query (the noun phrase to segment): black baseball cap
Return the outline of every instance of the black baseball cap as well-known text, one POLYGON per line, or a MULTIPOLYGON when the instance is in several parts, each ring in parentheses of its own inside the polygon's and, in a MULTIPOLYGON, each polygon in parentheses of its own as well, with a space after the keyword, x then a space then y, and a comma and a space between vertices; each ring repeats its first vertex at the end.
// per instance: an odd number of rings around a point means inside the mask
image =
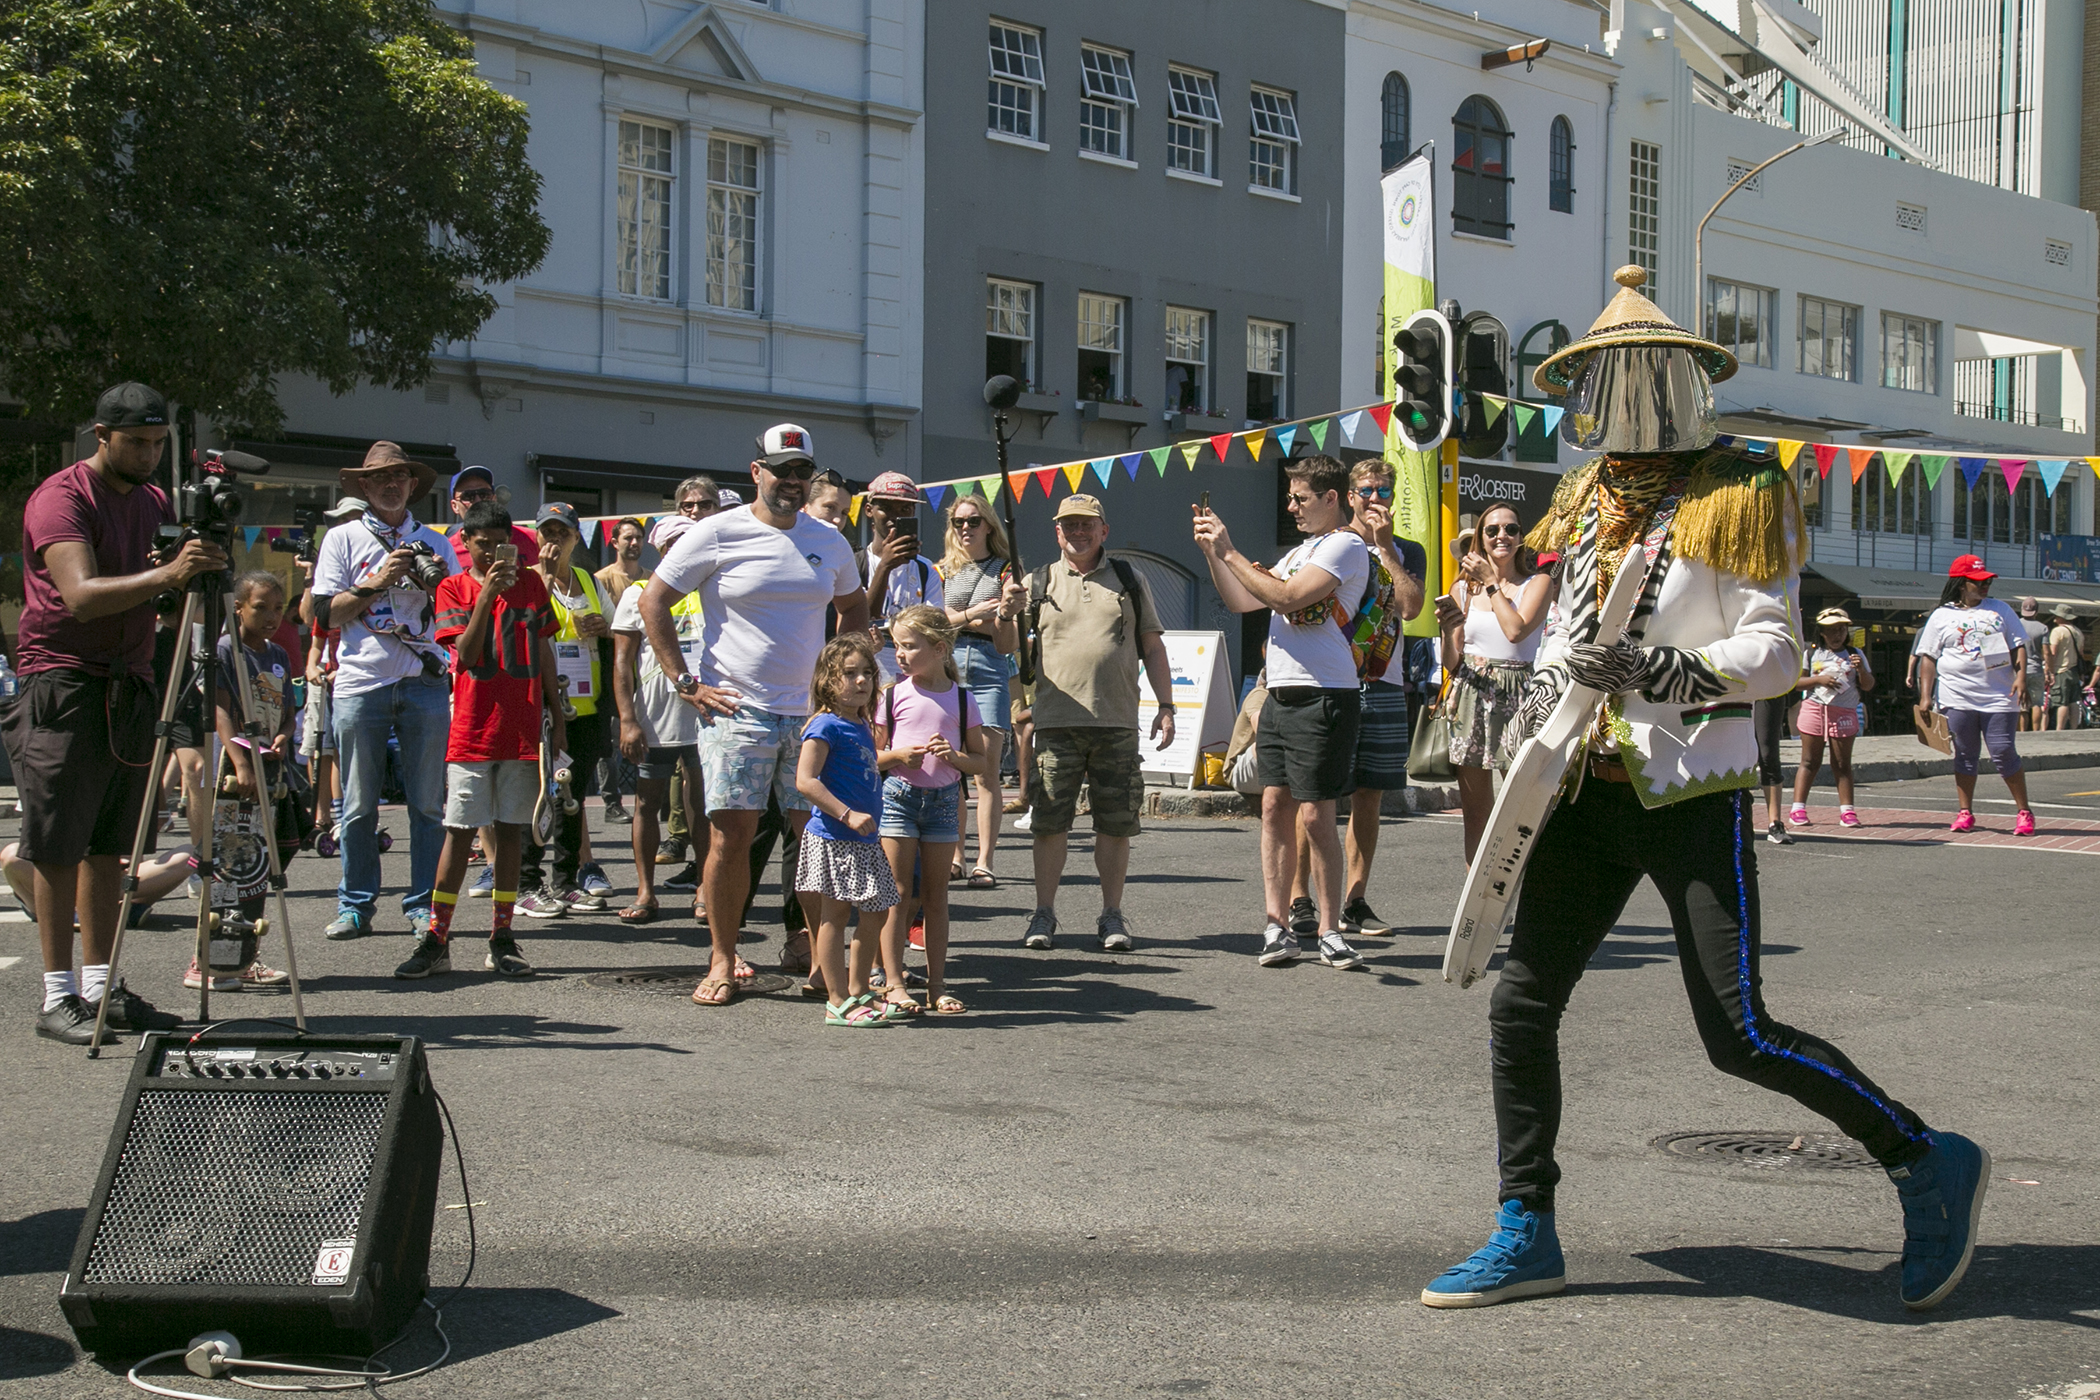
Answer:
POLYGON ((97 402, 95 425, 116 428, 168 425, 170 418, 167 402, 159 392, 142 383, 131 381, 112 386, 104 391, 97 402))

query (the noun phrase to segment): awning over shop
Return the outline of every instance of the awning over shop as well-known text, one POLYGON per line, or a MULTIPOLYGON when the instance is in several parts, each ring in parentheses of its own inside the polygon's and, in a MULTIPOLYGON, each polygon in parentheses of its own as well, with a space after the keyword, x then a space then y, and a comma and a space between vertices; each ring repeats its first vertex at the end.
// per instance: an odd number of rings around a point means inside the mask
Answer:
MULTIPOLYGON (((1940 573, 1833 564, 1817 561, 1804 566, 1804 575, 1814 575, 1859 600, 1862 607, 1901 612, 1926 612, 1937 606, 1947 577, 1940 573)), ((1993 596, 2008 602, 2023 596, 2034 596, 2045 613, 2058 603, 2067 604, 2081 617, 2100 617, 2100 585, 2007 577, 2001 577, 1993 587, 1993 596)))

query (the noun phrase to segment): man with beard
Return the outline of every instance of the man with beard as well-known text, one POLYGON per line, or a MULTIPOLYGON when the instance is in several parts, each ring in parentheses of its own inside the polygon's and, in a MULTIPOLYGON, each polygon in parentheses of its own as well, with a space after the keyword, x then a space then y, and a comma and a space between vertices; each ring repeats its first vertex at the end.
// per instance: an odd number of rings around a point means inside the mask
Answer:
POLYGON ((711 839, 702 884, 712 940, 711 970, 692 995, 700 1006, 724 1006, 734 997, 738 919, 726 916, 744 908, 751 876, 748 853, 770 795, 798 832, 810 806, 795 786, 814 661, 824 642, 826 604, 836 607, 841 631, 866 629, 869 615, 852 547, 837 529, 802 513, 815 467, 810 433, 794 424, 780 424, 762 434, 751 470, 756 489, 750 508, 717 513, 679 537, 640 597, 640 610, 647 640, 678 693, 704 720, 699 753, 711 839), (694 589, 700 592, 703 619, 697 675, 681 650, 671 606, 694 589))
POLYGON ((1759 782, 1752 702, 1786 693, 1801 670, 1798 574, 1804 529, 1791 476, 1776 458, 1719 448, 1712 383, 1734 374, 1735 356, 1674 324, 1639 290, 1647 273, 1631 265, 1614 274, 1622 288, 1586 336, 1547 359, 1534 374, 1539 389, 1569 400, 1561 434, 1579 449, 1604 455, 1566 476, 1529 544, 1562 555, 1562 626, 1543 651, 1521 718, 1534 731, 1572 680, 1607 697, 1524 869, 1511 944, 1490 1005, 1490 1060, 1501 1173, 1497 1227, 1485 1246, 1423 1290, 1424 1305, 1457 1309, 1561 1291, 1566 1273, 1555 1224, 1556 1144, 1562 1109, 1559 1027, 1576 982, 1644 876, 1654 882, 1670 914, 1694 1023, 1715 1068, 1788 1096, 1862 1142, 1896 1184, 1905 1225, 1899 1296, 1914 1311, 1934 1307, 1957 1285, 1970 1260, 1991 1159, 1968 1138, 1930 1129, 1827 1042, 1770 1018, 1760 995, 1760 904, 1749 792, 1759 782), (1621 566, 1644 571, 1642 594, 1618 643, 1598 645, 1600 604, 1621 566))

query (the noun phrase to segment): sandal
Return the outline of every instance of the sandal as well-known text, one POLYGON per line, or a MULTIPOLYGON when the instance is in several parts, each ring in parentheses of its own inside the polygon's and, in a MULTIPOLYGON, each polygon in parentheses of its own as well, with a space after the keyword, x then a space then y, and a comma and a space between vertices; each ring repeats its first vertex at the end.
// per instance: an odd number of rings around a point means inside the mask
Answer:
POLYGON ((726 1006, 735 998, 736 990, 733 980, 710 976, 702 980, 691 996, 691 1000, 698 1005, 709 1008, 726 1006))
POLYGON ((736 981, 740 983, 749 981, 756 976, 755 968, 739 955, 734 958, 733 975, 736 981))
POLYGON ((971 870, 968 877, 968 887, 974 889, 998 889, 998 879, 992 871, 982 865, 978 865, 971 870))
POLYGON ((784 942, 779 967, 780 972, 789 976, 810 976, 814 971, 813 952, 808 934, 805 930, 788 933, 784 942))
POLYGON ((949 879, 951 883, 962 880, 966 877, 962 861, 958 858, 952 861, 949 879))
POLYGON ((1030 805, 1024 797, 1017 797, 1007 801, 1002 808, 1003 813, 1007 815, 1015 815, 1027 811, 1030 805))
POLYGON ((828 998, 828 988, 818 981, 813 974, 809 979, 800 984, 800 994, 806 998, 828 998))
POLYGON ((900 989, 893 989, 884 993, 880 999, 888 1019, 897 1020, 924 1014, 927 1008, 909 993, 900 989))
POLYGON ((957 1015, 964 1014, 967 1008, 961 1000, 951 995, 944 993, 934 998, 929 1008, 936 1015, 957 1015))
POLYGON ((653 902, 648 904, 636 904, 619 911, 618 917, 622 922, 631 926, 649 925, 659 914, 659 906, 653 902))
POLYGON ((884 1027, 890 1024, 890 1018, 877 1008, 871 995, 863 994, 836 1006, 827 1005, 825 1025, 853 1028, 871 1028, 884 1027))

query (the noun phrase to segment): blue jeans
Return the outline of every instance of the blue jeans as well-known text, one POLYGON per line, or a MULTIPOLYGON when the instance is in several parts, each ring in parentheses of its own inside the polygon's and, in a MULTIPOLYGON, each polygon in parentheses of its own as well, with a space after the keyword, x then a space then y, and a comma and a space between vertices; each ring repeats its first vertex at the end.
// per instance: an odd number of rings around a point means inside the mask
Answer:
POLYGON ((450 688, 443 677, 414 677, 348 697, 336 696, 332 718, 344 790, 344 808, 339 830, 343 865, 338 894, 339 911, 357 913, 368 926, 373 921, 381 884, 377 823, 390 733, 398 739, 410 824, 411 872, 409 888, 402 898, 402 912, 427 911, 444 838, 442 819, 450 712, 450 688))

